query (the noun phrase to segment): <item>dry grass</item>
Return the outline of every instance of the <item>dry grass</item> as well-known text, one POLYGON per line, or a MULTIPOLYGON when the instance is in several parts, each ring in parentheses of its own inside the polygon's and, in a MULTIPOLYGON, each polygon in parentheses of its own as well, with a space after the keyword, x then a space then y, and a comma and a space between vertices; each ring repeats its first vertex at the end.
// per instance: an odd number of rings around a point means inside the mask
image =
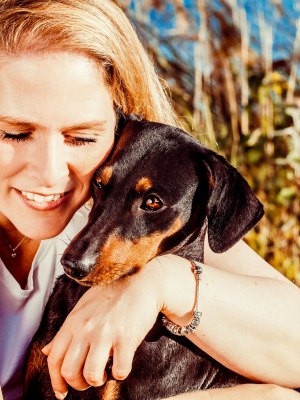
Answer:
POLYGON ((297 74, 300 52, 300 21, 294 22, 297 30, 294 40, 293 53, 289 58, 274 62, 272 53, 273 49, 274 27, 265 21, 263 15, 259 16, 259 37, 261 52, 255 52, 251 46, 250 28, 244 9, 238 7, 235 0, 219 1, 219 8, 214 8, 212 1, 202 0, 197 1, 201 24, 197 24, 195 18, 184 8, 182 0, 173 0, 174 13, 165 15, 166 20, 173 17, 173 27, 167 33, 155 29, 149 18, 149 9, 154 8, 164 16, 165 3, 148 0, 140 2, 136 12, 128 11, 129 1, 120 1, 134 23, 162 78, 168 82, 177 112, 182 117, 183 125, 204 143, 223 154, 241 171, 264 204, 266 213, 264 218, 246 237, 247 242, 264 258, 289 278, 300 285, 300 243, 299 239, 300 209, 299 201, 300 193, 300 84, 297 74), (186 59, 183 48, 193 48, 194 63, 186 59))

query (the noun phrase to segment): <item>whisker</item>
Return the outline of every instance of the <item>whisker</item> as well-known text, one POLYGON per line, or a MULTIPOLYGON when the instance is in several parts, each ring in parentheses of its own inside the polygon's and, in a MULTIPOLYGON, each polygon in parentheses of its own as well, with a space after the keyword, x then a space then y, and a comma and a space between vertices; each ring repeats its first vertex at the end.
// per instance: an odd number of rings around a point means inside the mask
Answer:
POLYGON ((115 262, 111 264, 113 266, 118 265, 125 266, 129 266, 129 264, 125 263, 117 262, 115 262))
POLYGON ((186 237, 188 237, 188 234, 183 230, 181 230, 182 232, 185 236, 186 237))
POLYGON ((91 207, 87 204, 85 203, 83 207, 88 211, 91 211, 91 207))
POLYGON ((61 241, 62 242, 67 246, 70 244, 71 240, 68 236, 69 242, 67 242, 63 239, 59 237, 57 239, 61 241))
POLYGON ((60 261, 57 261, 55 264, 55 268, 57 269, 61 267, 61 265, 60 261))
POLYGON ((72 240, 68 234, 66 232, 66 234, 67 237, 70 243, 72 240))

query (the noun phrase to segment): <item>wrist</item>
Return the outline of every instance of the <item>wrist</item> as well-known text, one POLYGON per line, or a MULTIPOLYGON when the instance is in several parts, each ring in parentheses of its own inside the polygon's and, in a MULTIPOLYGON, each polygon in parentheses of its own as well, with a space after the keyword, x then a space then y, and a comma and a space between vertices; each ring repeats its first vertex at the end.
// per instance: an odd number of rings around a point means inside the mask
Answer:
POLYGON ((161 287, 162 303, 161 311, 168 319, 176 324, 183 326, 189 324, 193 316, 193 312, 195 305, 196 282, 195 277, 192 271, 192 267, 190 261, 174 255, 165 255, 156 259, 160 266, 161 282, 161 287))
POLYGON ((193 316, 189 323, 183 326, 175 323, 170 320, 164 315, 162 318, 163 325, 172 333, 176 335, 182 336, 190 334, 194 332, 197 328, 201 321, 202 313, 200 310, 200 295, 199 297, 200 289, 200 283, 201 277, 203 270, 202 265, 200 262, 189 260, 191 265, 191 271, 194 276, 196 284, 195 295, 195 301, 192 313, 193 316))

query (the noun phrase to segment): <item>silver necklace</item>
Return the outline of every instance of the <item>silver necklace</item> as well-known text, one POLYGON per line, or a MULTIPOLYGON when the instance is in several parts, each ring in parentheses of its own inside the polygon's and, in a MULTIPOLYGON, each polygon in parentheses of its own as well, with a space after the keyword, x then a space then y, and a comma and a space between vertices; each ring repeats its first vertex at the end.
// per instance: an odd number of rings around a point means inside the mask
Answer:
POLYGON ((17 257, 17 252, 15 251, 19 248, 26 238, 26 236, 24 235, 18 244, 14 247, 6 240, 5 240, 10 250, 11 250, 10 257, 14 259, 15 258, 17 257))

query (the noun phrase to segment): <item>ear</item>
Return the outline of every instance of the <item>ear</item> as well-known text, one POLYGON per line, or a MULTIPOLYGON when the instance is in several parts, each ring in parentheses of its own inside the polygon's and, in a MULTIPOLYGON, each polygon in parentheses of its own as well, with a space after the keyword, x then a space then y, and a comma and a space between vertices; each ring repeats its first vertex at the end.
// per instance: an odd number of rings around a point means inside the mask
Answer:
POLYGON ((131 121, 141 121, 142 119, 139 115, 133 114, 129 114, 127 115, 123 114, 120 108, 116 107, 116 110, 115 110, 117 118, 116 128, 115 132, 117 136, 120 135, 123 130, 128 122, 131 121))
POLYGON ((228 164, 224 158, 210 151, 204 162, 208 171, 209 179, 210 192, 207 209, 208 223, 208 238, 209 244, 212 250, 217 253, 223 252, 231 247, 237 242, 260 220, 264 213, 263 206, 256 197, 246 181, 235 168, 228 164))

